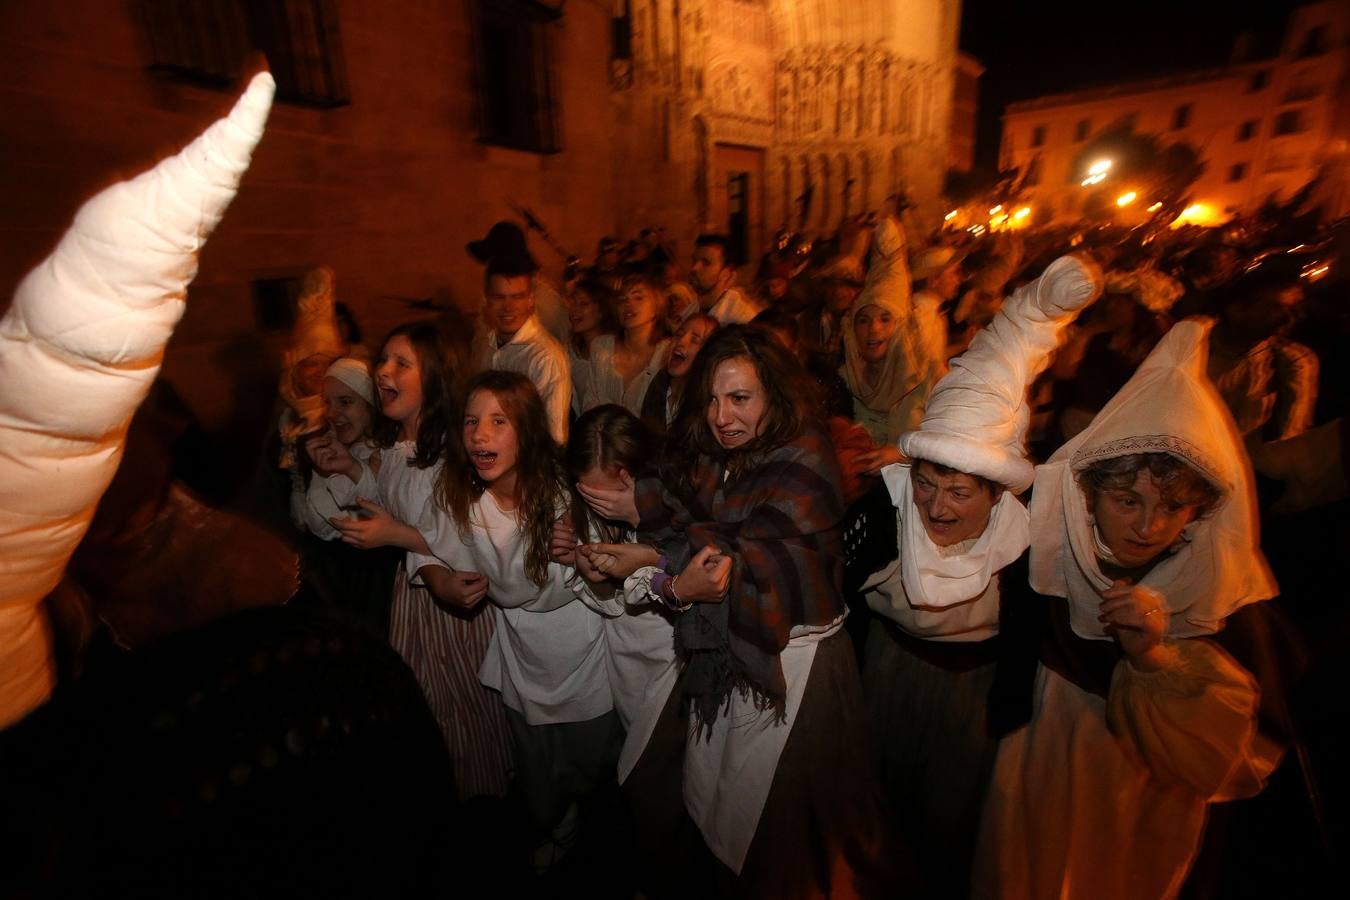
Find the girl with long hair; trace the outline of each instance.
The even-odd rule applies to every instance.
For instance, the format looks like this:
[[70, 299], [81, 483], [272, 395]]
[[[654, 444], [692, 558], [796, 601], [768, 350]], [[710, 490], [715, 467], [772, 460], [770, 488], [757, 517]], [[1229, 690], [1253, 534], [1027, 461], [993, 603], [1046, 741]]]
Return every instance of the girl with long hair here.
[[[577, 549], [577, 569], [602, 597], [608, 577], [596, 568], [596, 562], [608, 558], [594, 547], [597, 542], [622, 543], [636, 540], [637, 513], [632, 501], [635, 477], [658, 455], [657, 439], [641, 420], [620, 406], [609, 404], [594, 408], [577, 420], [570, 434], [565, 462], [572, 483], [571, 522], [586, 542]], [[675, 682], [677, 672], [672, 615], [664, 605], [653, 602], [649, 589], [651, 577], [659, 570], [648, 565], [618, 584], [611, 583], [605, 622], [608, 670], [617, 714], [627, 733], [617, 772], [622, 783], [643, 751]], [[602, 502], [597, 497], [627, 497], [624, 503]]]
[[451, 571], [432, 569], [427, 580], [444, 604], [473, 611], [489, 598], [497, 628], [479, 674], [482, 683], [502, 695], [515, 753], [517, 785], [531, 819], [543, 839], [535, 848], [535, 866], [546, 867], [556, 861], [577, 839], [578, 799], [611, 778], [622, 734], [613, 707], [605, 661], [602, 617], [585, 603], [590, 592], [570, 568], [550, 560], [549, 543], [554, 521], [565, 511], [568, 493], [540, 396], [529, 379], [517, 373], [489, 370], [470, 380], [462, 407], [460, 437], [438, 482], [444, 512], [430, 548]]
[[719, 325], [717, 319], [700, 312], [691, 315], [681, 323], [674, 333], [664, 368], [654, 377], [644, 397], [639, 414], [645, 423], [657, 434], [664, 434], [673, 420], [678, 409], [684, 385], [699, 350]]
[[700, 867], [664, 846], [671, 822], [657, 820], [661, 809], [691, 817], [707, 848], [688, 851], [717, 861], [705, 871], [714, 883], [756, 896], [889, 895], [892, 858], [868, 741], [856, 660], [842, 626], [845, 610], [841, 594], [841, 523], [844, 511], [837, 463], [827, 435], [811, 416], [805, 375], [800, 365], [769, 333], [735, 325], [719, 330], [699, 353], [661, 463], [637, 480], [638, 538], [653, 547], [603, 543], [597, 569], [616, 577], [630, 575], [639, 563], [658, 566], [649, 595], [675, 612], [675, 647], [683, 664], [679, 682], [625, 788], [638, 802], [639, 844], [653, 882], [643, 890], [708, 890], [689, 881]]
[[582, 398], [582, 411], [604, 403], [619, 404], [636, 415], [641, 413], [644, 398], [651, 383], [664, 366], [670, 349], [669, 334], [662, 319], [663, 290], [653, 277], [643, 275], [629, 275], [624, 278], [617, 303], [617, 317], [621, 331], [616, 335], [601, 335], [591, 342], [592, 379], [588, 395]]
[[363, 466], [336, 441], [314, 460], [321, 472], [346, 474], [354, 486], [349, 492], [336, 494], [341, 506], [359, 508], [357, 515], [332, 520], [346, 542], [362, 548], [394, 546], [407, 552], [406, 562], [396, 573], [390, 624], [390, 642], [413, 670], [445, 737], [461, 799], [477, 795], [504, 795], [509, 782], [510, 756], [504, 716], [498, 699], [478, 682], [477, 671], [492, 639], [494, 621], [490, 616], [440, 608], [421, 581], [443, 565], [429, 553], [428, 542], [442, 526], [436, 503], [437, 480], [451, 444], [451, 425], [459, 394], [453, 373], [460, 369], [450, 357], [450, 343], [429, 323], [410, 323], [395, 328], [384, 341], [374, 369], [382, 414], [375, 436], [379, 451]]
[[591, 346], [600, 337], [618, 332], [614, 309], [613, 292], [604, 286], [593, 282], [583, 281], [569, 288], [566, 300], [570, 333], [566, 346], [573, 388], [572, 397], [572, 412], [579, 415], [583, 410], [583, 400], [594, 393], [594, 370]]

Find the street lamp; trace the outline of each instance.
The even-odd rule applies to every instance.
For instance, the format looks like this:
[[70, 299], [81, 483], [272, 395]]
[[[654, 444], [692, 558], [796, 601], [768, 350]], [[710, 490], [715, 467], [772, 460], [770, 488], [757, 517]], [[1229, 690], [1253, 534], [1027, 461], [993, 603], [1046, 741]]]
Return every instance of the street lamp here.
[[1130, 191], [1123, 194], [1116, 199], [1116, 204], [1120, 207], [1124, 207], [1134, 202], [1137, 197], [1137, 193], [1134, 191]]

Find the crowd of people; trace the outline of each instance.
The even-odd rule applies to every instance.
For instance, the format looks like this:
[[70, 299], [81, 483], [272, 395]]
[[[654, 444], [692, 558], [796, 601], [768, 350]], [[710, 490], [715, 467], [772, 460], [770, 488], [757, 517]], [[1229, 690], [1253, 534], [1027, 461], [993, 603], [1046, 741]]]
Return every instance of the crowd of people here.
[[[229, 710], [231, 741], [264, 706], [279, 743], [253, 746], [256, 757], [195, 793], [169, 789], [150, 813], [166, 842], [219, 794], [261, 782], [287, 753], [342, 781], [350, 808], [319, 798], [324, 778], [277, 805], [298, 816], [312, 802], [334, 818], [308, 865], [387, 868], [388, 884], [450, 890], [469, 868], [517, 864], [543, 878], [608, 866], [625, 873], [619, 891], [650, 897], [1171, 897], [1212, 893], [1195, 871], [1213, 806], [1258, 796], [1298, 742], [1271, 618], [1279, 589], [1260, 536], [1264, 513], [1302, 514], [1345, 498], [1343, 363], [1327, 352], [1345, 333], [1337, 246], [1293, 247], [1234, 232], [937, 234], [918, 242], [903, 209], [847, 221], [825, 241], [782, 233], [744, 288], [726, 236], [699, 235], [687, 257], [655, 227], [628, 244], [603, 239], [592, 266], [569, 265], [556, 285], [545, 279], [520, 227], [503, 221], [466, 249], [483, 264], [481, 316], [472, 335], [433, 320], [404, 323], [367, 349], [339, 318], [335, 272], [317, 269], [304, 283], [264, 468], [278, 476], [268, 502], [291, 522], [300, 568], [288, 626], [254, 610], [252, 638], [214, 632], [232, 648], [218, 677], [206, 638], [169, 656], [205, 688], [137, 708], [153, 734], [175, 734], [203, 708], [301, 657], [325, 660], [321, 678], [273, 683]], [[100, 725], [116, 695], [172, 689], [150, 667], [81, 702]], [[421, 809], [416, 853], [397, 803]], [[176, 765], [204, 748], [175, 737]], [[171, 758], [162, 739], [134, 765]], [[63, 838], [47, 861], [88, 846]]]
[[[533, 865], [547, 871], [580, 839], [579, 803], [609, 782], [624, 786], [643, 894], [892, 895], [910, 883], [939, 896], [1059, 896], [1092, 871], [1095, 896], [1176, 896], [1201, 846], [1208, 803], [1257, 794], [1287, 748], [1275, 688], [1261, 684], [1262, 604], [1279, 593], [1260, 546], [1253, 463], [1313, 439], [1319, 355], [1292, 337], [1308, 280], [1305, 256], [1272, 252], [1240, 269], [1233, 249], [1190, 236], [997, 237], [970, 245], [946, 235], [914, 248], [896, 214], [851, 222], [821, 248], [784, 235], [761, 262], [752, 290], [739, 289], [726, 237], [708, 233], [695, 241], [686, 277], [667, 247], [602, 241], [593, 267], [570, 266], [557, 290], [541, 280], [522, 231], [505, 221], [468, 249], [484, 263], [482, 330], [462, 349], [426, 324], [395, 329], [366, 368], [335, 342], [321, 355], [329, 420], [290, 426], [313, 473], [295, 479], [291, 503], [315, 538], [406, 552], [384, 605], [355, 577], [323, 598], [332, 608], [363, 612], [414, 670], [446, 739], [460, 796], [518, 796], [529, 812]], [[305, 415], [285, 390], [284, 423]], [[298, 386], [313, 354], [282, 375]], [[301, 301], [331, 309], [331, 290]], [[362, 428], [345, 411], [359, 394]]]

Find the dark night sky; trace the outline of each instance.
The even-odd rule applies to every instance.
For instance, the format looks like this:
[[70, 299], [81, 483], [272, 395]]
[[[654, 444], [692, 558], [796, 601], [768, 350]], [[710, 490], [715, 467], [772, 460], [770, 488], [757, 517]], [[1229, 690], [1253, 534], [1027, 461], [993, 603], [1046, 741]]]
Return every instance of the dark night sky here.
[[1021, 2], [1011, 0], [964, 0], [960, 46], [987, 66], [981, 80], [977, 164], [996, 163], [1001, 113], [1008, 102], [1058, 92], [1226, 64], [1236, 34], [1251, 28], [1268, 40], [1277, 40], [1289, 10], [1300, 4], [1294, 0], [1100, 0]]

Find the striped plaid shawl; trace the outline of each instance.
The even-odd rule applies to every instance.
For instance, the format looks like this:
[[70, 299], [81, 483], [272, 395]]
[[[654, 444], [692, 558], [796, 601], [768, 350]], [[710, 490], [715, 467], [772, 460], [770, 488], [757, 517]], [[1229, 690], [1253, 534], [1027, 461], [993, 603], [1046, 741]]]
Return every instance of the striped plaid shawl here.
[[676, 649], [685, 658], [684, 695], [694, 700], [699, 722], [710, 725], [735, 689], [753, 691], [761, 705], [783, 711], [786, 689], [779, 658], [795, 625], [826, 625], [843, 613], [841, 586], [843, 505], [838, 464], [827, 435], [809, 427], [800, 436], [767, 454], [735, 480], [725, 478], [725, 459], [699, 456], [688, 492], [671, 487], [677, 480], [650, 472], [637, 483], [640, 540], [655, 544], [668, 559], [668, 572], [679, 573], [700, 548], [711, 544], [734, 559], [728, 597], [720, 604], [698, 603], [676, 621]]

